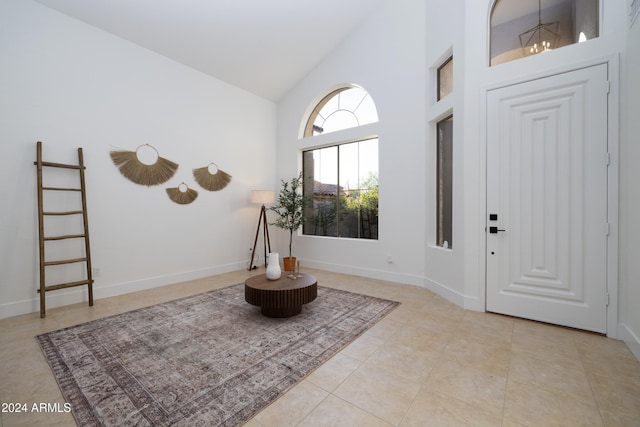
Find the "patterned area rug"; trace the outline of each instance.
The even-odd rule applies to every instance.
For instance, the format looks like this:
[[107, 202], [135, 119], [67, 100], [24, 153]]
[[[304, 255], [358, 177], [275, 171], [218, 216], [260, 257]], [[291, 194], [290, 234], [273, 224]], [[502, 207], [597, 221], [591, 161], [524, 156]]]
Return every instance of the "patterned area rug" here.
[[242, 424], [394, 309], [400, 303], [319, 286], [317, 300], [304, 306], [301, 314], [291, 318], [277, 319], [261, 316], [259, 308], [244, 302], [244, 285], [240, 284], [190, 297], [141, 309], [41, 335], [37, 338], [67, 402], [71, 404], [78, 425], [139, 426], [236, 426]]

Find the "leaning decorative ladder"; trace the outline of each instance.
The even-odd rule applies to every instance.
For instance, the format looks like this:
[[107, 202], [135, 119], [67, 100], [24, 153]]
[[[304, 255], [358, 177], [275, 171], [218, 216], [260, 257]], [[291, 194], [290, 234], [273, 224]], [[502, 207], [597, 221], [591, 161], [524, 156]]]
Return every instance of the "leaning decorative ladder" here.
[[[40, 285], [38, 291], [40, 295], [40, 317], [45, 318], [45, 292], [77, 286], [88, 285], [89, 306], [93, 306], [93, 282], [91, 264], [89, 235], [87, 211], [84, 170], [85, 170], [82, 148], [78, 148], [78, 164], [74, 165], [46, 162], [42, 161], [42, 142], [37, 141], [37, 159], [34, 163], [37, 167], [38, 207], [39, 247]], [[85, 246], [84, 257], [51, 261], [47, 261], [45, 255], [45, 243], [48, 241], [63, 240], [67, 239], [84, 239]], [[86, 279], [53, 285], [46, 285], [45, 274], [46, 267], [73, 263], [86, 263]], [[73, 234], [45, 236], [45, 216], [65, 216], [67, 215], [82, 215], [83, 221], [83, 232], [79, 234]], [[81, 210], [59, 211], [44, 211], [44, 191], [81, 192]], [[43, 185], [43, 167], [71, 169], [79, 172], [80, 188], [47, 187]]]

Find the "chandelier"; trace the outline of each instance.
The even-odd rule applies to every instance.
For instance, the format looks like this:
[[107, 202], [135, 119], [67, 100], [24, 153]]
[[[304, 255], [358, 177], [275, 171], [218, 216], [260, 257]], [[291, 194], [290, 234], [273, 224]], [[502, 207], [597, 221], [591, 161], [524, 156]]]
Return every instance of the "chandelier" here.
[[529, 56], [551, 50], [557, 47], [560, 39], [558, 32], [559, 21], [557, 21], [546, 23], [542, 23], [541, 14], [541, 0], [538, 0], [538, 24], [519, 35], [521, 46], [523, 50], [523, 56]]

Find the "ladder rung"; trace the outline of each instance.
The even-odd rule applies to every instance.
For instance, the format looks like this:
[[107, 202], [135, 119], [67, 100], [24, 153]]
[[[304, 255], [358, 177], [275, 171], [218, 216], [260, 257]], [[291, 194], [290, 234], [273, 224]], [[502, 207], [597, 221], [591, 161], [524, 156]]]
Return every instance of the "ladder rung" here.
[[49, 261], [44, 263], [45, 266], [49, 266], [67, 264], [82, 262], [86, 262], [88, 258], [84, 257], [86, 258], [80, 258], [64, 260], [53, 261]]
[[[93, 280], [83, 280], [81, 281], [71, 282], [54, 285], [46, 286], [44, 290], [47, 291], [51, 291], [59, 289], [67, 288], [72, 287], [84, 285], [89, 285], [93, 283]], [[40, 289], [38, 289], [37, 292], [40, 293]]]
[[79, 234], [75, 235], [65, 235], [59, 236], [45, 237], [44, 239], [45, 241], [58, 240], [68, 239], [77, 238], [84, 238], [85, 236], [85, 234]]
[[[78, 170], [82, 168], [78, 165], [74, 165], [57, 163], [51, 162], [44, 162], [44, 161], [40, 163], [42, 166], [53, 167], [63, 168], [70, 169], [74, 169]], [[38, 162], [34, 162], [35, 165], [38, 165]]]
[[82, 214], [83, 212], [82, 210], [78, 210], [76, 211], [70, 211], [50, 212], [43, 212], [43, 215], [71, 215]]
[[44, 187], [41, 189], [45, 190], [62, 191], [74, 191], [78, 192], [83, 191], [79, 188], [70, 188], [52, 187]]

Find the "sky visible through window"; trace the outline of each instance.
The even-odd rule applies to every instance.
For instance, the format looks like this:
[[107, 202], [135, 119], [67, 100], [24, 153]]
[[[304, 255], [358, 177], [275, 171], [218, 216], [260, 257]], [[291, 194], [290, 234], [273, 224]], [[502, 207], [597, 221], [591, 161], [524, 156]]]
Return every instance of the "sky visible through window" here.
[[[338, 147], [331, 147], [316, 151], [314, 158], [314, 180], [326, 184], [340, 185], [344, 190], [351, 189], [358, 189], [363, 182], [373, 174], [378, 177], [378, 140], [378, 138], [340, 145], [340, 161], [338, 161]], [[359, 87], [351, 87], [329, 94], [330, 99], [324, 99], [324, 104], [315, 117], [311, 116], [314, 126], [313, 135], [325, 134], [377, 122], [378, 118], [376, 107], [370, 95], [363, 89]], [[338, 164], [342, 165], [338, 172]]]
[[334, 92], [329, 100], [322, 107], [315, 117], [311, 116], [315, 129], [312, 135], [324, 134], [376, 122], [378, 121], [377, 111], [374, 102], [366, 91], [358, 87], [353, 87], [345, 90]]
[[[314, 161], [314, 180], [323, 184], [339, 185], [345, 191], [359, 189], [364, 182], [373, 174], [376, 178], [378, 175], [378, 139], [374, 138], [352, 143], [342, 144], [339, 147], [339, 155], [337, 146], [328, 147], [314, 151], [313, 159]], [[340, 157], [340, 162], [338, 162], [338, 154]], [[338, 168], [340, 163], [340, 171]]]

